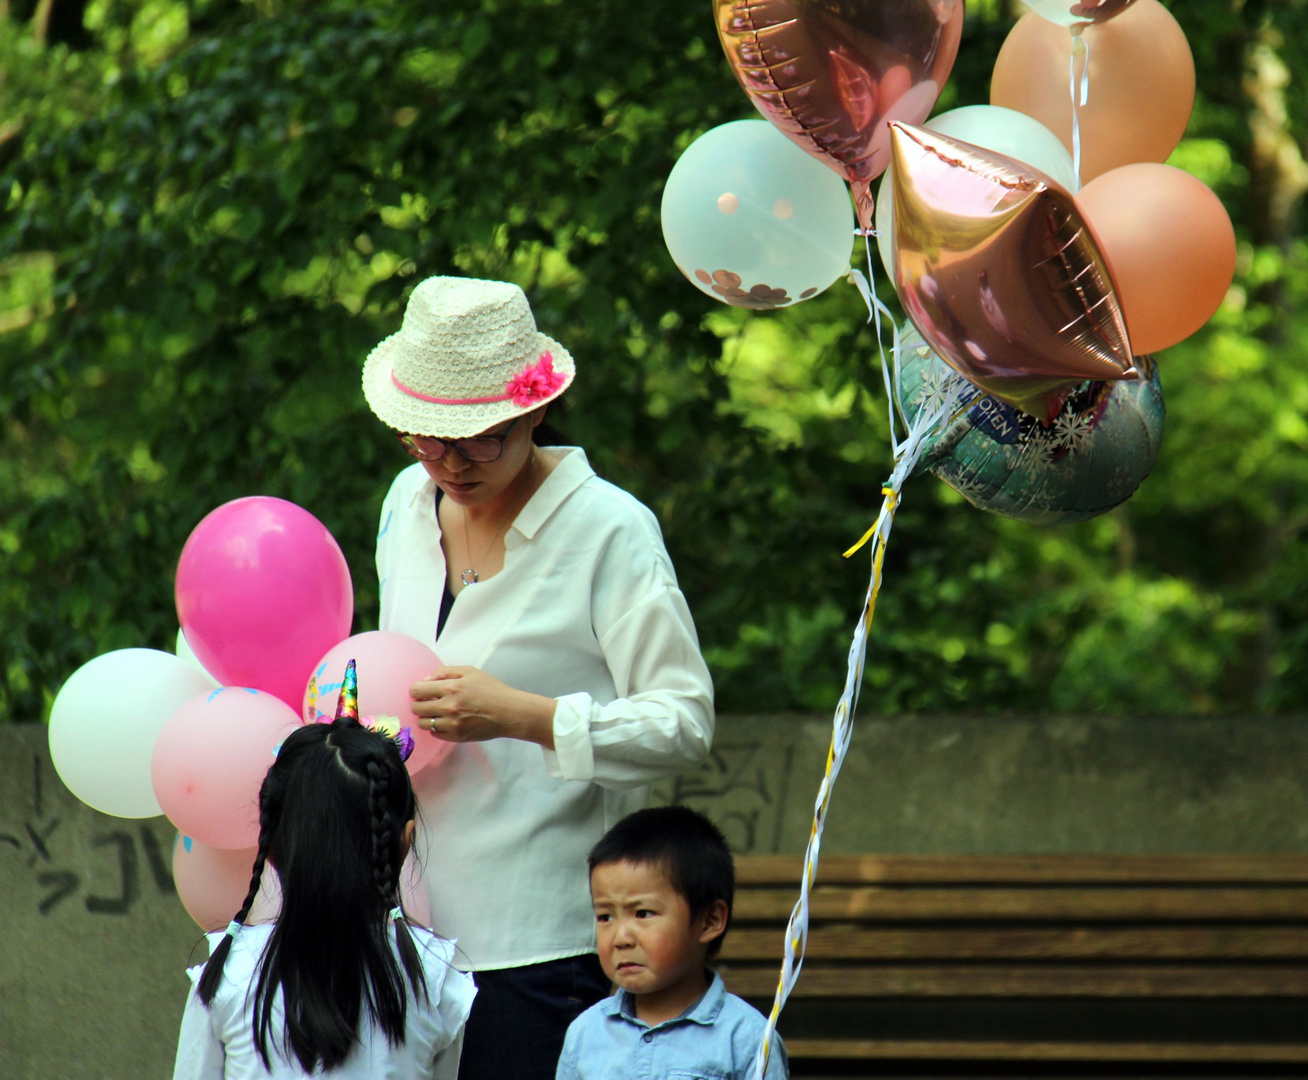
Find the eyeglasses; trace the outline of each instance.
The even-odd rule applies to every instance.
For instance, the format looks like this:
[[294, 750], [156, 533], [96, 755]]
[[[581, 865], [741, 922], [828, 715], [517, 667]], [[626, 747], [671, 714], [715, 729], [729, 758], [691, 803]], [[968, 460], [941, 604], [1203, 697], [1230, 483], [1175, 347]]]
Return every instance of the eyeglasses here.
[[504, 442], [521, 417], [513, 420], [503, 432], [496, 434], [483, 434], [467, 438], [449, 439], [396, 432], [396, 437], [411, 456], [422, 461], [437, 461], [442, 459], [450, 448], [456, 449], [468, 462], [487, 463], [498, 460], [502, 454]]

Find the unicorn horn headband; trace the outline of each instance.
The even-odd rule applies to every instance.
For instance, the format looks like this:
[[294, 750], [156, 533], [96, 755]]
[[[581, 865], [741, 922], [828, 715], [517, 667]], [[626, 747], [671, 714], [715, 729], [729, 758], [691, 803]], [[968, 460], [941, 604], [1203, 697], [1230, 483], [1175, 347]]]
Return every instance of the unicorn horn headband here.
[[347, 664], [338, 699], [334, 718], [317, 711], [318, 688], [316, 678], [311, 679], [308, 691], [308, 711], [312, 720], [321, 723], [339, 723], [343, 726], [359, 726], [364, 727], [392, 740], [396, 745], [402, 761], [407, 761], [414, 748], [414, 741], [410, 728], [401, 725], [398, 718], [390, 716], [359, 716], [356, 660], [352, 659]]
[[356, 661], [352, 658], [348, 662], [337, 704], [334, 721], [349, 719], [359, 724], [359, 719], [357, 695], [357, 678]]

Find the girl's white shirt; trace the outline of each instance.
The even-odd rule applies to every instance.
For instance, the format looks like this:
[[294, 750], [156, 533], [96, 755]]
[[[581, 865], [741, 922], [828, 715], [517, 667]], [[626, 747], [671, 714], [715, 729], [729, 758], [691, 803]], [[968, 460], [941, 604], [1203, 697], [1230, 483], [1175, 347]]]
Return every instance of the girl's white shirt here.
[[710, 751], [714, 722], [712, 683], [655, 516], [634, 497], [596, 476], [579, 448], [551, 448], [557, 464], [506, 531], [504, 570], [459, 592], [439, 639], [436, 628], [447, 575], [433, 482], [418, 463], [398, 475], [382, 507], [377, 548], [382, 630], [404, 632], [434, 647], [444, 665], [477, 667], [516, 688], [556, 699], [553, 752], [520, 740], [500, 739], [451, 746], [448, 756], [417, 773], [414, 783], [423, 816], [418, 845], [436, 933], [459, 940], [461, 954], [474, 970], [516, 967], [594, 951], [594, 923], [588, 889], [587, 853], [610, 825], [648, 802], [648, 784], [698, 765]]
[[[426, 1001], [409, 990], [405, 1043], [392, 1048], [383, 1032], [373, 1026], [364, 1007], [357, 1045], [342, 1065], [331, 1072], [307, 1074], [295, 1058], [282, 1055], [283, 1010], [280, 995], [275, 1003], [269, 1049], [273, 1071], [267, 1071], [258, 1053], [253, 1032], [254, 995], [259, 960], [272, 932], [271, 924], [245, 927], [234, 941], [224, 967], [222, 983], [209, 1008], [198, 998], [198, 983], [204, 964], [187, 969], [192, 985], [183, 1016], [173, 1078], [177, 1080], [298, 1080], [307, 1076], [327, 1076], [334, 1080], [456, 1080], [464, 1027], [476, 990], [472, 976], [452, 968], [455, 944], [415, 927], [412, 932], [422, 963], [428, 992]], [[224, 935], [217, 933], [208, 935], [211, 952]]]

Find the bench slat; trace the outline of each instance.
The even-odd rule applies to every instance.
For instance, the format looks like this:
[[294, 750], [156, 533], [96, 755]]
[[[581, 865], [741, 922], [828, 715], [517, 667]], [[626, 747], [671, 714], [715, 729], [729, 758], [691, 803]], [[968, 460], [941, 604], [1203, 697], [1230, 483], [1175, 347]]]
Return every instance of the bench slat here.
[[[1203, 960], [1308, 959], [1308, 929], [1290, 927], [1116, 928], [886, 930], [837, 925], [811, 929], [805, 953], [810, 960], [1079, 959], [1194, 959]], [[721, 955], [725, 961], [767, 961], [779, 965], [782, 956], [784, 928], [779, 923], [774, 929], [732, 928]]]
[[[1286, 887], [1212, 888], [1111, 887], [1083, 888], [1056, 886], [1045, 888], [888, 888], [869, 886], [834, 889], [819, 887], [810, 896], [810, 918], [836, 920], [1024, 920], [1043, 921], [1075, 919], [1097, 921], [1188, 920], [1195, 921], [1242, 920], [1267, 921], [1308, 919], [1308, 889]], [[741, 889], [735, 897], [733, 922], [786, 921], [797, 899], [797, 889]]]
[[[945, 965], [895, 966], [819, 966], [806, 964], [791, 996], [803, 998], [896, 997], [1160, 997], [1191, 998], [1300, 997], [1308, 995], [1308, 967], [1208, 965], [1145, 966]], [[719, 969], [729, 990], [742, 997], [767, 998], [776, 990], [777, 972], [773, 967], [741, 967], [723, 962]]]
[[[819, 884], [1014, 884], [1207, 883], [1308, 883], [1308, 856], [1295, 854], [1218, 855], [824, 855], [819, 863]], [[737, 860], [738, 885], [793, 886], [797, 891], [802, 871], [802, 857], [794, 855], [749, 855]]]
[[1089, 1061], [1290, 1063], [1308, 1062], [1308, 1044], [1218, 1044], [1214, 1043], [1050, 1042], [844, 1040], [797, 1039], [786, 1043], [790, 1058], [839, 1059]]

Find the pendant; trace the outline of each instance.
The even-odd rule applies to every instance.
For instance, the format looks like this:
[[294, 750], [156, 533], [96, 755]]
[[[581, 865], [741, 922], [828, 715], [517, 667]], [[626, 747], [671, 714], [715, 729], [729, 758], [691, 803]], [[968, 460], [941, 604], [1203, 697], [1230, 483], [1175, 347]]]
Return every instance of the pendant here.
[[469, 568], [461, 572], [460, 579], [465, 586], [478, 582], [479, 578], [478, 574], [475, 569]]

